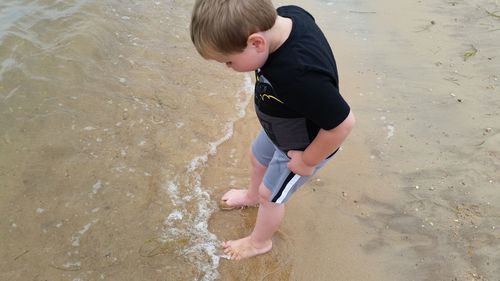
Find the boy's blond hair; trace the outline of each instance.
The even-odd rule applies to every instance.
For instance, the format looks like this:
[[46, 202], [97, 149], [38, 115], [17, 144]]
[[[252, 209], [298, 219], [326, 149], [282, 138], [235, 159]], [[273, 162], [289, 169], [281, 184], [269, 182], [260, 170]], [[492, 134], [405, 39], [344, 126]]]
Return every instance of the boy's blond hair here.
[[190, 28], [191, 34], [191, 39], [197, 50], [203, 57], [207, 58], [214, 52], [222, 54], [228, 54], [240, 52], [246, 48], [248, 37], [253, 33], [269, 30], [275, 23], [277, 14], [271, 0], [197, 0], [193, 9]]

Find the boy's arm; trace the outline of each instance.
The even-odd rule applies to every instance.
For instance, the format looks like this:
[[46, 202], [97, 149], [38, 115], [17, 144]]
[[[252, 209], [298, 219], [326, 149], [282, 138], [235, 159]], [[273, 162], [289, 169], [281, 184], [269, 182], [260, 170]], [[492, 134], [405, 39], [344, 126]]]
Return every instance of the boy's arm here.
[[352, 112], [350, 112], [345, 120], [335, 128], [328, 130], [320, 129], [319, 133], [307, 148], [303, 152], [292, 150], [288, 152], [288, 155], [291, 159], [288, 165], [289, 169], [296, 174], [304, 176], [308, 176], [312, 174], [316, 166], [330, 155], [337, 149], [338, 149], [351, 131], [355, 122], [355, 118]]

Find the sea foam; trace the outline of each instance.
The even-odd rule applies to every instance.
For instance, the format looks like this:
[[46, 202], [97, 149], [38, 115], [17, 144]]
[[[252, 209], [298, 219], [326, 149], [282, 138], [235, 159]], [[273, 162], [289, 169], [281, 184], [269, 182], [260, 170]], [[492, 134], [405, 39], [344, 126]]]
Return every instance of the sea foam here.
[[[224, 126], [224, 132], [221, 137], [214, 141], [209, 143], [206, 152], [193, 158], [186, 167], [186, 172], [182, 175], [178, 175], [172, 180], [164, 184], [162, 188], [169, 196], [176, 208], [167, 215], [164, 221], [162, 230], [160, 234], [160, 242], [166, 243], [173, 241], [182, 241], [186, 240], [190, 241], [186, 247], [176, 249], [177, 254], [190, 257], [190, 262], [196, 265], [200, 273], [205, 274], [198, 280], [211, 281], [219, 277], [217, 269], [219, 265], [220, 257], [217, 253], [217, 248], [220, 242], [216, 236], [208, 230], [208, 221], [212, 213], [215, 209], [215, 203], [211, 200], [209, 192], [201, 184], [201, 170], [208, 160], [209, 156], [215, 155], [219, 146], [230, 139], [234, 133], [234, 123], [245, 116], [246, 109], [252, 97], [253, 86], [250, 75], [246, 75], [244, 79], [244, 86], [236, 93], [238, 100], [236, 106], [237, 114], [234, 118], [229, 120]], [[179, 187], [188, 188], [191, 196], [187, 196], [180, 198], [179, 191]], [[197, 207], [193, 212], [192, 208], [188, 210], [187, 202], [195, 201]]]

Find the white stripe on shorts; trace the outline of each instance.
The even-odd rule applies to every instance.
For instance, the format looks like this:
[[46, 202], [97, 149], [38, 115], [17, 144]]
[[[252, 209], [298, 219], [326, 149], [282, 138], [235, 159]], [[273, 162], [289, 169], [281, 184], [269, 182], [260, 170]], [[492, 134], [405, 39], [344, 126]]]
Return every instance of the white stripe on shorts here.
[[281, 195], [276, 201], [275, 203], [282, 203], [283, 201], [287, 196], [290, 191], [294, 185], [300, 178], [302, 176], [295, 174], [291, 180], [288, 183], [283, 191]]

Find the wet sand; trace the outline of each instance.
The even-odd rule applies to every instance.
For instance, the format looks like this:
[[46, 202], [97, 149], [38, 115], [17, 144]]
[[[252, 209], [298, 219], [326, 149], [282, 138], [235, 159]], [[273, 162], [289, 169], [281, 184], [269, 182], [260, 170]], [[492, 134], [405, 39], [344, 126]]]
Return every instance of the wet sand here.
[[[246, 236], [253, 226], [257, 209], [212, 213], [208, 228], [217, 238], [203, 230], [206, 214], [228, 188], [245, 188], [248, 183], [248, 147], [259, 129], [251, 104], [244, 118], [232, 125], [241, 104], [245, 104], [244, 77], [199, 59], [190, 43], [186, 27], [192, 2], [116, 2], [85, 5], [73, 18], [62, 12], [59, 19], [27, 29], [23, 23], [13, 34], [30, 32], [5, 46], [19, 52], [20, 69], [3, 74], [0, 148], [2, 188], [0, 210], [5, 217], [0, 226], [0, 280], [210, 280], [220, 272], [220, 280], [487, 280], [500, 281], [500, 175], [499, 80], [498, 47], [500, 6], [494, 1], [410, 2], [380, 1], [301, 1], [293, 1], [312, 12], [332, 43], [340, 71], [342, 92], [357, 116], [357, 125], [341, 153], [288, 203], [286, 219], [275, 238], [271, 253], [239, 262], [222, 260], [219, 267], [202, 246], [209, 235], [210, 242]], [[195, 165], [195, 172], [185, 168]]]
[[[500, 110], [498, 48], [500, 21], [489, 13], [500, 10], [496, 2], [486, 0], [471, 4], [461, 1], [437, 3], [418, 1], [399, 3], [388, 1], [364, 2], [355, 2], [359, 10], [349, 10], [333, 15], [326, 10], [331, 4], [300, 3], [311, 11], [331, 41], [340, 69], [342, 91], [357, 116], [357, 125], [340, 154], [288, 203], [285, 221], [274, 239], [275, 248], [268, 254], [240, 262], [222, 261], [220, 266], [221, 280], [500, 280], [500, 177], [500, 130], [498, 123]], [[217, 199], [229, 188], [245, 188], [248, 183], [248, 151], [251, 141], [259, 129], [251, 105], [246, 118], [237, 122], [234, 137], [220, 147], [217, 155], [209, 160], [207, 171], [203, 177], [204, 185], [213, 187], [213, 199]], [[248, 235], [255, 220], [256, 208], [228, 212], [216, 211], [210, 220], [210, 230], [221, 239], [233, 239]]]

